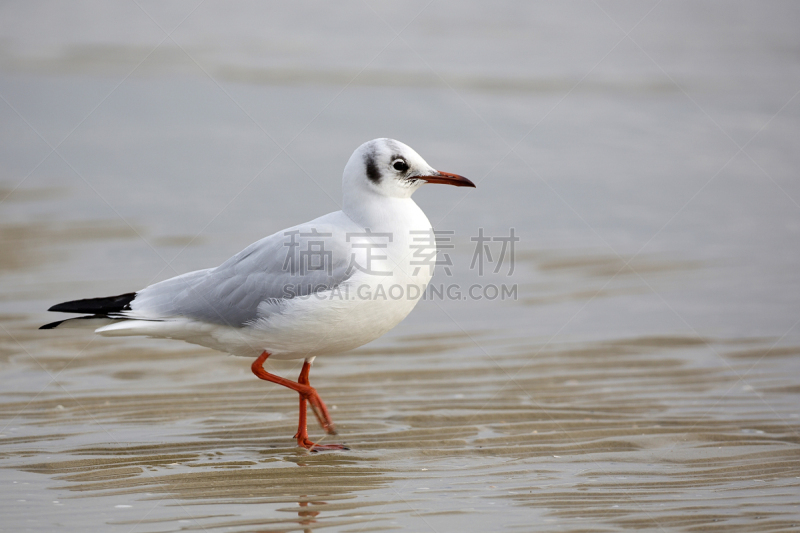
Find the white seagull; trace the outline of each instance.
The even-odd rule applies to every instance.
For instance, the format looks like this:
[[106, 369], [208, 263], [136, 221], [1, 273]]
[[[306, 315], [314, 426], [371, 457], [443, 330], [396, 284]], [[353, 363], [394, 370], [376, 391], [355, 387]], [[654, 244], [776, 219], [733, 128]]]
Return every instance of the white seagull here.
[[[307, 437], [306, 408], [307, 401], [326, 433], [336, 434], [332, 419], [317, 392], [309, 383], [309, 371], [315, 356], [348, 351], [378, 338], [401, 322], [419, 301], [432, 275], [436, 249], [435, 239], [429, 219], [410, 197], [424, 182], [476, 187], [469, 179], [434, 169], [411, 148], [396, 140], [381, 138], [364, 143], [352, 154], [343, 172], [343, 209], [258, 240], [217, 267], [184, 274], [120, 296], [76, 300], [55, 305], [48, 310], [88, 315], [47, 324], [39, 329], [51, 329], [63, 325], [103, 325], [94, 331], [105, 336], [141, 335], [182, 340], [239, 356], [256, 357], [251, 369], [257, 377], [290, 388], [300, 394], [299, 426], [295, 437], [299, 446], [310, 450], [347, 449], [339, 444], [316, 444]], [[269, 356], [278, 359], [306, 359], [297, 382], [265, 372], [262, 365]]]

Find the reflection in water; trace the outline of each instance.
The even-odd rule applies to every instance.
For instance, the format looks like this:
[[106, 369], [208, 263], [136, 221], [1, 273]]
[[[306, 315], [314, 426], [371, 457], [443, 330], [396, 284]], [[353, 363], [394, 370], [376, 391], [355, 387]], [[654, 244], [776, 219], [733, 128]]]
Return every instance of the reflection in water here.
[[[301, 519], [299, 523], [305, 526], [316, 523], [316, 520], [313, 520], [313, 518], [319, 515], [321, 511], [306, 509], [311, 504], [316, 506], [319, 505], [325, 505], [327, 502], [317, 502], [299, 501], [299, 505], [303, 510], [298, 511], [298, 515]], [[304, 533], [309, 533], [313, 530], [310, 528], [304, 529]]]
[[[320, 515], [321, 511], [313, 509], [309, 509], [309, 506], [319, 506], [326, 505], [326, 502], [316, 501], [310, 501], [303, 499], [297, 502], [301, 510], [297, 511], [298, 517], [297, 523], [301, 526], [303, 526], [303, 533], [312, 533], [314, 528], [306, 527], [318, 523], [314, 518]], [[278, 529], [269, 528], [267, 529], [258, 529], [258, 533], [279, 533], [287, 531], [285, 527]], [[279, 511], [291, 511], [288, 509], [279, 509]], [[302, 495], [301, 498], [306, 498], [306, 495]]]

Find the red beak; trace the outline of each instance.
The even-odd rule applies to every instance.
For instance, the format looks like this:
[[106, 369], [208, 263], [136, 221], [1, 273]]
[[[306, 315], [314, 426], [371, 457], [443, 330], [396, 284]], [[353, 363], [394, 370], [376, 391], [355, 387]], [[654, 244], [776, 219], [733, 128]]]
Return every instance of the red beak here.
[[472, 181], [462, 176], [446, 172], [436, 171], [436, 174], [429, 176], [419, 176], [419, 179], [423, 180], [429, 183], [433, 183], [446, 184], [461, 187], [471, 187], [475, 188], [476, 186]]

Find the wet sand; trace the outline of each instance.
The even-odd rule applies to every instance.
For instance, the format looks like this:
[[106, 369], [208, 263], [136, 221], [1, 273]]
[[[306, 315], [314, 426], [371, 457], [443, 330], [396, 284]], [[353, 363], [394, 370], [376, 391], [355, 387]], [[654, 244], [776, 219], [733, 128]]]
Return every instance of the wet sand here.
[[[5, 394], [0, 415], [6, 422], [2, 460], [15, 487], [16, 509], [37, 509], [21, 525], [38, 528], [75, 513], [100, 513], [104, 524], [150, 531], [218, 529], [277, 531], [334, 527], [346, 530], [381, 530], [398, 524], [414, 528], [509, 527], [547, 529], [547, 523], [576, 532], [586, 528], [672, 527], [724, 531], [736, 526], [759, 531], [780, 531], [798, 526], [797, 497], [800, 482], [796, 376], [787, 375], [787, 361], [800, 354], [800, 346], [770, 353], [766, 344], [677, 337], [638, 338], [602, 343], [542, 347], [507, 339], [504, 357], [452, 357], [460, 337], [436, 339], [441, 348], [431, 355], [426, 349], [430, 339], [400, 338], [385, 351], [358, 352], [318, 364], [316, 384], [333, 410], [348, 452], [310, 454], [293, 446], [297, 400], [285, 391], [264, 385], [247, 374], [247, 361], [193, 352], [150, 353], [97, 342], [61, 373], [71, 357], [38, 357], [44, 372], [59, 378], [42, 393]], [[744, 387], [737, 375], [746, 374], [756, 362], [763, 363]], [[97, 380], [121, 383], [113, 387], [96, 386]]]
[[[29, 316], [3, 316], [4, 383], [0, 415], [4, 426], [0, 448], [5, 483], [4, 512], [21, 529], [100, 527], [119, 531], [301, 531], [331, 528], [338, 531], [495, 529], [586, 530], [646, 529], [788, 531], [799, 524], [800, 458], [797, 363], [800, 346], [775, 346], [774, 339], [726, 339], [691, 336], [645, 336], [593, 341], [544, 341], [491, 330], [413, 334], [407, 330], [348, 354], [319, 359], [311, 378], [331, 408], [341, 435], [327, 438], [313, 425], [312, 437], [348, 444], [350, 452], [309, 453], [294, 446], [297, 402], [295, 394], [252, 377], [248, 361], [166, 341], [101, 339], [84, 330], [39, 331]], [[589, 255], [531, 252], [546, 273], [565, 268], [578, 284], [588, 278], [608, 281], [608, 261]], [[272, 370], [290, 376], [299, 370], [298, 363], [268, 363]], [[649, 272], [684, 272], [668, 262]], [[36, 230], [22, 242], [48, 241]], [[518, 305], [548, 305], [531, 297]]]

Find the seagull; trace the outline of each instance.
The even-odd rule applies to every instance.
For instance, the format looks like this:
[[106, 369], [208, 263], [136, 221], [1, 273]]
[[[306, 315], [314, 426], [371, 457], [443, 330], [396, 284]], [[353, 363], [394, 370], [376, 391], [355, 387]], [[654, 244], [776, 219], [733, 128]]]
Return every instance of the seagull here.
[[[306, 422], [308, 403], [325, 433], [336, 435], [336, 428], [323, 401], [309, 382], [310, 367], [317, 356], [344, 352], [366, 344], [391, 330], [410, 313], [425, 291], [433, 273], [437, 244], [430, 221], [410, 196], [426, 182], [473, 188], [475, 184], [463, 176], [435, 170], [410, 147], [394, 139], [380, 138], [365, 143], [355, 150], [343, 170], [343, 209], [278, 232], [253, 243], [217, 267], [186, 273], [124, 295], [67, 301], [50, 307], [50, 311], [85, 315], [46, 324], [39, 329], [81, 326], [96, 327], [95, 332], [104, 336], [145, 336], [180, 340], [239, 356], [255, 358], [251, 369], [258, 378], [295, 390], [300, 396], [298, 430], [294, 437], [300, 447], [311, 451], [348, 449], [341, 444], [318, 444], [310, 441]], [[270, 357], [277, 360], [304, 359], [302, 370], [296, 382], [265, 371], [263, 364]]]

